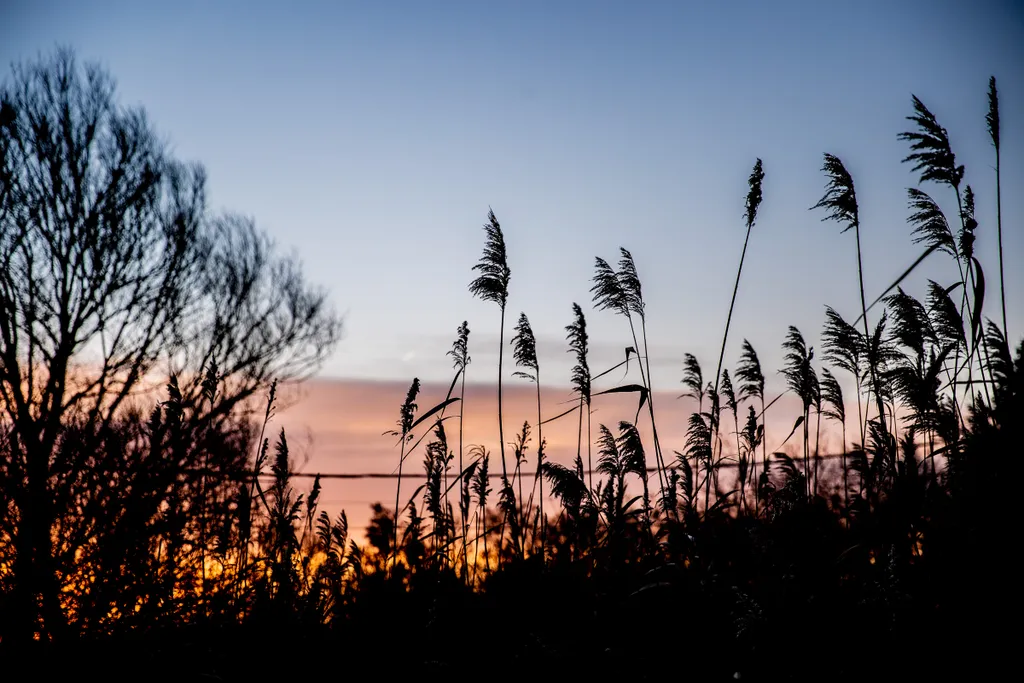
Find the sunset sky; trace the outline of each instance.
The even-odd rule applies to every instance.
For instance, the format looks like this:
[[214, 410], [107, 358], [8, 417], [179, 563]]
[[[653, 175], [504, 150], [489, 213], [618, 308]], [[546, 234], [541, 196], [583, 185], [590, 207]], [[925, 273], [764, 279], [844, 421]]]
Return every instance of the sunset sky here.
[[[655, 387], [662, 392], [672, 449], [682, 449], [685, 406], [677, 402], [683, 353], [693, 352], [712, 376], [744, 234], [742, 215], [747, 177], [756, 158], [765, 162], [764, 200], [745, 263], [725, 364], [734, 366], [743, 337], [757, 347], [773, 390], [781, 386], [779, 345], [789, 325], [797, 325], [815, 346], [827, 303], [852, 320], [860, 310], [853, 236], [809, 209], [823, 194], [822, 152], [836, 153], [853, 173], [860, 202], [867, 296], [872, 299], [920, 253], [906, 224], [906, 187], [916, 185], [897, 134], [906, 129], [912, 92], [922, 98], [946, 128], [978, 198], [978, 254], [989, 280], [987, 311], [995, 318], [998, 281], [995, 234], [994, 153], [985, 129], [987, 80], [995, 74], [1001, 94], [1004, 240], [1010, 336], [1024, 337], [1024, 230], [1024, 10], [1019, 2], [336, 2], [0, 2], [0, 62], [6, 65], [70, 44], [82, 59], [101, 61], [117, 79], [122, 102], [143, 105], [178, 157], [206, 164], [211, 207], [251, 215], [281, 246], [301, 257], [310, 280], [326, 288], [345, 322], [344, 338], [318, 378], [280, 418], [292, 433], [310, 434], [308, 471], [391, 471], [395, 458], [388, 430], [412, 376], [426, 380], [435, 399], [452, 374], [447, 352], [460, 322], [469, 321], [475, 405], [482, 415], [472, 427], [474, 441], [497, 445], [491, 409], [499, 322], [497, 306], [472, 299], [467, 289], [484, 237], [481, 226], [491, 206], [504, 227], [512, 273], [508, 312], [510, 324], [525, 310], [539, 338], [541, 377], [554, 396], [547, 412], [560, 412], [571, 363], [563, 338], [574, 300], [588, 312], [595, 371], [618, 362], [630, 340], [623, 320], [591, 309], [589, 290], [595, 255], [615, 259], [620, 245], [632, 250], [644, 282]], [[956, 264], [936, 254], [907, 285], [908, 292], [922, 294], [927, 277], [951, 283]], [[510, 427], [530, 418], [524, 381], [510, 379]], [[361, 505], [382, 496], [364, 488], [335, 492], [333, 500]], [[952, 218], [955, 200], [947, 189], [931, 187]]]

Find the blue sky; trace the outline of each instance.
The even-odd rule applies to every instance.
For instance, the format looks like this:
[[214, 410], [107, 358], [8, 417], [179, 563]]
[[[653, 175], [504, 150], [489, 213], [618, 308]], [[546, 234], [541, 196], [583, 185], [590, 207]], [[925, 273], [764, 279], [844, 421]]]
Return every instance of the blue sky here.
[[[807, 209], [822, 195], [821, 153], [836, 153], [853, 173], [860, 198], [868, 296], [872, 298], [917, 256], [906, 221], [905, 187], [916, 184], [898, 139], [915, 92], [939, 116], [979, 198], [979, 254], [989, 278], [989, 315], [997, 311], [993, 152], [984, 127], [988, 76], [997, 75], [1002, 95], [1004, 240], [1011, 335], [1024, 337], [1024, 230], [1024, 9], [1011, 2], [682, 3], [526, 2], [209, 3], [197, 2], [2, 2], [0, 61], [7, 65], [64, 44], [111, 69], [124, 103], [143, 105], [178, 156], [206, 164], [212, 208], [245, 213], [303, 260], [309, 279], [329, 289], [336, 308], [345, 315], [345, 337], [322, 372], [336, 377], [445, 379], [450, 373], [445, 352], [463, 318], [472, 328], [473, 380], [491, 380], [498, 327], [497, 307], [472, 299], [466, 288], [483, 243], [482, 222], [492, 206], [505, 229], [512, 271], [509, 319], [526, 310], [541, 341], [542, 369], [549, 382], [566, 383], [570, 361], [562, 343], [574, 300], [588, 308], [594, 255], [614, 258], [620, 245], [632, 250], [644, 282], [656, 384], [668, 389], [678, 383], [683, 352], [695, 352], [712, 372], [744, 233], [742, 216], [747, 177], [757, 156], [765, 165], [764, 203], [751, 242], [731, 331], [728, 366], [747, 336], [773, 369], [787, 325], [796, 324], [815, 343], [826, 303], [855, 319], [859, 305], [853, 236]], [[609, 313], [591, 313], [596, 368], [620, 358], [629, 330]], [[957, 270], [947, 258], [935, 255], [907, 288], [920, 294], [926, 276], [949, 283]], [[949, 190], [926, 188], [950, 208]]]

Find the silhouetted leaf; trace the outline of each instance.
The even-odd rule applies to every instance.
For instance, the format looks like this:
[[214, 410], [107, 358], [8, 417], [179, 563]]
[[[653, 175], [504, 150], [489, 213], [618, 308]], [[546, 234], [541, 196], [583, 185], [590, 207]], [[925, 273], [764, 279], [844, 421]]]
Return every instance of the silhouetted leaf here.
[[[940, 247], [934, 244], [929, 247], [891, 284], [866, 308], [870, 310], [890, 292], [894, 289], [922, 262], [930, 255]], [[863, 319], [863, 312], [855, 321], [854, 326]]]
[[[406, 450], [405, 458], [409, 457], [423, 441], [426, 438], [432, 434], [429, 430], [420, 435], [420, 436], [411, 447]], [[439, 424], [459, 416], [450, 416], [438, 417], [435, 424]]]
[[461, 400], [459, 397], [451, 397], [446, 399], [421, 415], [411, 424], [410, 431], [433, 415], [450, 405]]
[[[784, 440], [777, 448], [780, 448], [786, 444], [791, 437], [795, 434], [797, 429], [803, 424], [804, 420], [804, 416], [802, 415], [797, 418], [791, 431]], [[782, 454], [776, 453], [777, 456]]]
[[972, 257], [976, 278], [974, 290], [974, 306], [972, 312], [971, 328], [972, 342], [972, 347], [976, 347], [978, 343], [979, 335], [981, 329], [982, 313], [984, 303], [985, 291], [985, 280], [982, 266], [976, 257]]
[[620, 367], [628, 363], [629, 356], [627, 352], [627, 357], [625, 361], [620, 362], [608, 369], [596, 375], [591, 378], [592, 380], [596, 380], [610, 373]]
[[557, 415], [542, 421], [540, 424], [543, 425], [556, 420], [567, 415], [576, 411], [580, 406], [577, 404], [565, 411]]
[[640, 397], [637, 415], [644, 405], [648, 397], [648, 390], [644, 386], [636, 384], [631, 384], [612, 388], [593, 394], [595, 396], [616, 393], [640, 393]]

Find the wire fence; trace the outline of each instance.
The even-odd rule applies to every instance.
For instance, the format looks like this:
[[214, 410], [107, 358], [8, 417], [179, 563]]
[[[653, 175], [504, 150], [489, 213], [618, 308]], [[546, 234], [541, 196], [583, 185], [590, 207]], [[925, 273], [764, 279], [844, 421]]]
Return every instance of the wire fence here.
[[[290, 472], [288, 476], [298, 478], [312, 478], [349, 480], [368, 479], [426, 479], [428, 475], [423, 472], [411, 472], [402, 474], [377, 472], [343, 473], [303, 472]], [[729, 469], [738, 468], [739, 464], [734, 461], [725, 461], [720, 463], [716, 467], [722, 469]], [[845, 454], [836, 454], [821, 454], [812, 457], [820, 460], [840, 458]], [[517, 476], [536, 478], [538, 474], [534, 471], [519, 470]], [[488, 472], [488, 479], [500, 479], [503, 475], [499, 472]], [[583, 475], [603, 474], [597, 470], [588, 469], [583, 471]], [[262, 472], [257, 476], [264, 477], [274, 477], [274, 473]], [[654, 467], [646, 468], [647, 473], [658, 473], [658, 468]], [[802, 458], [793, 457], [793, 461], [799, 464]]]

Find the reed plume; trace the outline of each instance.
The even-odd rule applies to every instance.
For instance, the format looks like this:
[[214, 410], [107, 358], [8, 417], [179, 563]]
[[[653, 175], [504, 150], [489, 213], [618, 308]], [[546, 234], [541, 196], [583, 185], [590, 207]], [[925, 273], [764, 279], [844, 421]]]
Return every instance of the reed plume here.
[[[742, 346], [740, 362], [736, 370], [736, 377], [739, 382], [739, 400], [756, 399], [760, 400], [761, 408], [760, 417], [762, 434], [765, 430], [766, 421], [765, 388], [765, 378], [756, 351], [748, 340], [744, 339]], [[762, 476], [766, 476], [768, 467], [766, 439], [762, 438]], [[755, 492], [755, 515], [758, 511], [760, 495], [760, 487], [758, 483]], [[759, 482], [756, 472], [756, 457], [753, 461], [753, 477], [755, 484]]]
[[490, 301], [499, 305], [501, 316], [499, 339], [498, 382], [498, 406], [499, 440], [501, 451], [503, 475], [507, 477], [507, 468], [503, 430], [502, 389], [505, 315], [511, 272], [507, 264], [507, 253], [501, 227], [493, 211], [489, 209], [488, 222], [484, 224], [486, 239], [483, 253], [480, 260], [472, 269], [481, 273], [469, 284], [469, 291], [475, 296], [485, 301]]
[[809, 415], [810, 407], [819, 401], [819, 386], [816, 374], [812, 366], [812, 362], [814, 355], [813, 348], [807, 346], [801, 332], [795, 327], [790, 325], [783, 347], [785, 351], [785, 367], [780, 371], [785, 378], [787, 385], [801, 400], [803, 408], [802, 422], [803, 430], [803, 449], [804, 473], [808, 487], [807, 494], [811, 494], [810, 486], [811, 472], [809, 465]]
[[727, 342], [741, 275], [750, 236], [762, 198], [762, 183], [765, 176], [762, 166], [762, 161], [758, 157], [748, 180], [748, 193], [746, 198], [744, 218], [746, 225], [746, 234], [737, 271], [730, 305], [728, 313], [715, 378], [715, 389], [718, 389]]
[[995, 149], [996, 159], [996, 198], [997, 234], [999, 261], [1000, 291], [1003, 332], [1004, 336], [1009, 337], [1009, 333], [1007, 325], [1002, 228], [1001, 213], [1001, 175], [1000, 152], [1000, 124], [998, 94], [995, 77], [991, 76], [989, 82], [989, 89], [988, 94], [989, 110], [986, 116], [987, 129]]
[[845, 406], [841, 386], [828, 368], [823, 368], [820, 384], [820, 397], [824, 407], [822, 413], [826, 418], [834, 420], [841, 426], [842, 434], [842, 451], [843, 491], [844, 503], [848, 503], [848, 475], [847, 470], [846, 423]]
[[[632, 254], [626, 249], [620, 247], [620, 258], [617, 271], [604, 260], [598, 256], [595, 261], [595, 274], [593, 278], [591, 290], [595, 307], [601, 310], [611, 310], [626, 317], [634, 344], [632, 348], [635, 353], [641, 347], [634, 322], [635, 316], [640, 322], [644, 353], [642, 358], [637, 358], [645, 397], [651, 420], [656, 462], [660, 488], [664, 497], [666, 489], [665, 466], [660, 444], [655, 417], [650, 372], [649, 355], [647, 350], [645, 305], [642, 293], [642, 286]], [[627, 348], [627, 362], [630, 355]]]
[[[464, 495], [460, 503], [460, 511], [463, 547], [461, 552], [466, 559], [467, 547], [468, 493], [468, 485], [467, 476], [471, 476], [472, 472], [467, 473], [464, 463], [464, 415], [466, 371], [471, 359], [468, 350], [468, 340], [470, 331], [466, 320], [458, 328], [456, 338], [448, 355], [452, 357], [454, 368], [460, 381], [459, 443], [459, 471], [462, 478]], [[468, 570], [465, 574], [468, 580]]]
[[587, 414], [587, 467], [589, 479], [589, 487], [593, 490], [593, 471], [591, 437], [591, 374], [587, 357], [589, 341], [585, 316], [581, 308], [577, 303], [573, 303], [573, 322], [566, 327], [567, 337], [569, 344], [568, 352], [575, 354], [576, 362], [571, 371], [571, 383], [574, 393], [580, 398], [577, 449], [577, 459], [582, 459], [582, 447], [581, 449], [583, 412], [585, 407]]
[[406, 455], [406, 445], [412, 438], [411, 432], [415, 418], [415, 413], [417, 409], [416, 399], [420, 390], [420, 383], [418, 378], [414, 378], [406, 397], [400, 409], [400, 416], [397, 422], [398, 429], [386, 433], [399, 437], [400, 443], [400, 458], [398, 466], [398, 476], [396, 486], [396, 498], [394, 524], [393, 553], [392, 570], [397, 562], [398, 548], [398, 531], [401, 514], [400, 501], [400, 492], [403, 466]]
[[[546, 545], [546, 518], [544, 514], [544, 494], [543, 481], [544, 445], [541, 414], [541, 394], [539, 368], [535, 336], [526, 314], [521, 312], [512, 340], [514, 360], [517, 366], [524, 369], [516, 371], [513, 375], [535, 383], [537, 400], [537, 468], [535, 482], [539, 489], [539, 514], [541, 525], [541, 551], [543, 556]], [[530, 504], [526, 505], [528, 510], [532, 508], [533, 490], [531, 486]]]
[[[822, 220], [833, 220], [845, 226], [840, 232], [844, 233], [851, 229], [854, 230], [856, 242], [859, 284], [865, 340], [870, 337], [867, 314], [867, 308], [864, 288], [863, 265], [860, 234], [859, 209], [853, 179], [839, 158], [826, 152], [824, 160], [823, 170], [829, 179], [824, 196], [811, 209], [824, 208], [827, 216]], [[871, 382], [871, 388], [874, 393], [881, 424], [885, 425], [885, 413], [880, 394], [877, 374], [874, 367], [869, 364], [869, 371]]]

